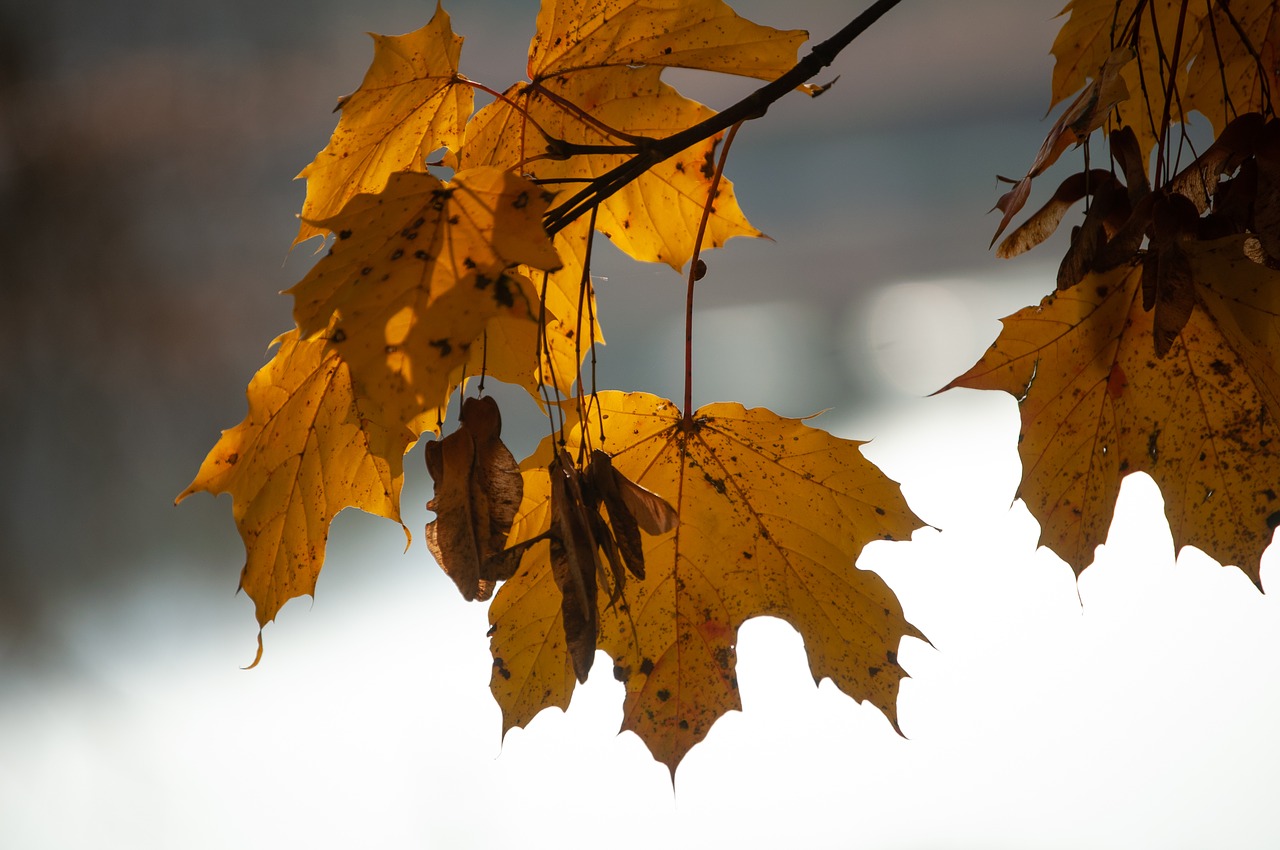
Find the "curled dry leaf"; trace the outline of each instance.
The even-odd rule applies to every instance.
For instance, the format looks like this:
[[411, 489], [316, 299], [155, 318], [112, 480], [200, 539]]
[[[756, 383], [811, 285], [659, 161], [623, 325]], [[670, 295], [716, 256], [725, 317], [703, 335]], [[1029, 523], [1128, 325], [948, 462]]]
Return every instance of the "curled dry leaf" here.
[[497, 581], [509, 579], [515, 562], [501, 557], [522, 496], [523, 484], [516, 461], [501, 439], [501, 415], [493, 397], [467, 398], [463, 403], [459, 429], [439, 440], [425, 444], [426, 464], [435, 486], [435, 494], [426, 507], [436, 513], [436, 519], [426, 525], [426, 540], [430, 551], [467, 600], [486, 600], [491, 596]]
[[1112, 173], [1101, 168], [1071, 175], [1061, 183], [1050, 200], [1007, 236], [997, 249], [997, 256], [1003, 259], [1015, 257], [1037, 246], [1053, 234], [1072, 205], [1088, 195], [1119, 186]]
[[1095, 79], [1090, 82], [1056, 122], [1044, 141], [1028, 172], [1021, 180], [1014, 182], [1014, 187], [998, 200], [994, 208], [1005, 213], [990, 244], [994, 245], [1029, 197], [1032, 180], [1051, 166], [1069, 146], [1085, 141], [1092, 132], [1102, 126], [1113, 108], [1129, 97], [1129, 91], [1119, 73], [1132, 59], [1134, 54], [1127, 48], [1121, 47], [1113, 51], [1102, 63]]
[[594, 659], [598, 631], [597, 600], [601, 579], [610, 585], [609, 604], [610, 608], [623, 596], [627, 571], [640, 580], [646, 575], [640, 531], [657, 536], [676, 528], [677, 513], [665, 500], [630, 480], [614, 468], [608, 453], [593, 449], [586, 471], [579, 470], [566, 450], [558, 449], [548, 471], [550, 482], [550, 529], [542, 535], [507, 551], [521, 553], [538, 538], [548, 537], [553, 576], [562, 596], [561, 610], [567, 647], [577, 681], [585, 681]]

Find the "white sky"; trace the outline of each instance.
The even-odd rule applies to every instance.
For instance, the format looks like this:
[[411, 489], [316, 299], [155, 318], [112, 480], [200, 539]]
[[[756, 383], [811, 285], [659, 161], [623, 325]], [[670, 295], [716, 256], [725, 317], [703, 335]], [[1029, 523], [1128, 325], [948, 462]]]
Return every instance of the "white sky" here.
[[[1260, 848], [1280, 845], [1280, 686], [1280, 602], [1257, 593], [1243, 576], [1189, 549], [1175, 565], [1154, 484], [1139, 475], [1126, 481], [1111, 538], [1077, 588], [1066, 565], [1036, 545], [1037, 527], [1020, 503], [1008, 507], [1016, 481], [1016, 407], [1002, 394], [961, 391], [911, 401], [860, 424], [827, 413], [823, 425], [849, 436], [879, 435], [867, 453], [902, 484], [913, 509], [932, 525], [909, 542], [870, 545], [860, 563], [883, 574], [935, 648], [908, 640], [899, 657], [912, 676], [901, 688], [901, 739], [878, 712], [809, 679], [799, 635], [778, 620], [751, 621], [741, 632], [738, 674], [745, 710], [722, 718], [679, 768], [674, 795], [666, 772], [631, 734], [619, 735], [621, 686], [600, 674], [579, 690], [569, 713], [547, 712], [499, 743], [500, 715], [488, 692], [489, 659], [484, 607], [463, 603], [417, 542], [406, 556], [394, 525], [350, 513], [337, 521], [318, 602], [293, 601], [267, 633], [267, 658], [254, 672], [236, 669], [252, 657], [253, 632], [248, 602], [159, 584], [147, 595], [67, 613], [78, 651], [95, 676], [31, 692], [0, 707], [0, 832], [11, 847], [249, 848], [674, 846], [937, 848]], [[888, 290], [873, 313], [883, 349], [931, 324], [928, 304], [946, 307], [957, 293], [981, 309], [983, 288], [967, 281], [933, 281]], [[916, 362], [902, 380], [926, 383], [950, 351], [971, 349], [976, 339], [936, 337], [939, 360]], [[412, 529], [426, 519], [422, 495], [411, 488], [405, 499]]]

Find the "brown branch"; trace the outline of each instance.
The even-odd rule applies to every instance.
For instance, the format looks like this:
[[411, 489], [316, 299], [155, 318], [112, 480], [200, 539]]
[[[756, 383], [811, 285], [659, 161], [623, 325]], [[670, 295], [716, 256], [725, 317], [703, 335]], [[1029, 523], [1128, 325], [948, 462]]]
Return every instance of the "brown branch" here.
[[832, 37], [817, 45], [791, 69], [780, 77], [758, 89], [731, 107], [685, 130], [654, 141], [626, 162], [600, 176], [588, 186], [545, 214], [544, 224], [549, 234], [553, 235], [633, 181], [657, 164], [741, 121], [756, 119], [765, 115], [770, 105], [814, 76], [833, 62], [840, 52], [887, 12], [898, 4], [901, 0], [878, 0]]

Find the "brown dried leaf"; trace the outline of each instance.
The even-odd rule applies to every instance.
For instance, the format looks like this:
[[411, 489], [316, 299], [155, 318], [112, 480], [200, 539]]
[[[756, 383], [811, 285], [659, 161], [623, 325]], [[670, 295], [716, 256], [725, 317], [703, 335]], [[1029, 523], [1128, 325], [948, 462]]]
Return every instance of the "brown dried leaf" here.
[[426, 541], [438, 564], [453, 580], [466, 600], [486, 600], [491, 596], [497, 581], [511, 577], [500, 558], [522, 497], [523, 483], [515, 459], [500, 439], [501, 419], [497, 403], [490, 397], [465, 399], [462, 409], [460, 427], [450, 435], [426, 445], [426, 462], [435, 486], [435, 495], [426, 507], [438, 516], [426, 526]]
[[1007, 237], [997, 249], [997, 256], [1003, 259], [1009, 259], [1027, 251], [1041, 243], [1052, 235], [1071, 206], [1089, 194], [1119, 188], [1119, 184], [1110, 172], [1102, 169], [1094, 169], [1088, 172], [1080, 172], [1069, 177], [1061, 183], [1050, 200]]

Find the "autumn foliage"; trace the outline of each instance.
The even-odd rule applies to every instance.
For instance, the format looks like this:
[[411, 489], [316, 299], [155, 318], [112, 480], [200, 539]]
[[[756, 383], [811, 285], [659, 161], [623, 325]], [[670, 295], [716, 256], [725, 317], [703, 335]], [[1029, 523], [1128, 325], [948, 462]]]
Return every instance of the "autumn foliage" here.
[[[723, 173], [737, 131], [780, 97], [824, 92], [806, 83], [897, 1], [881, 0], [801, 57], [807, 34], [751, 24], [718, 0], [542, 0], [524, 80], [499, 92], [458, 73], [461, 42], [443, 9], [412, 34], [374, 37], [374, 59], [359, 89], [339, 101], [340, 119], [329, 143], [308, 166], [298, 242], [321, 236], [323, 254], [291, 294], [295, 324], [248, 387], [249, 415], [217, 442], [186, 492], [229, 493], [248, 556], [240, 579], [264, 627], [290, 598], [314, 592], [333, 516], [350, 506], [398, 521], [404, 454], [427, 434], [426, 468], [435, 486], [427, 547], [467, 600], [490, 600], [492, 689], [507, 730], [569, 700], [604, 652], [625, 689], [624, 722], [671, 771], [725, 711], [739, 708], [735, 647], [739, 627], [752, 616], [779, 616], [803, 635], [813, 676], [881, 709], [895, 726], [902, 637], [923, 638], [880, 577], [854, 565], [868, 542], [907, 539], [920, 524], [893, 483], [864, 458], [858, 446], [803, 421], [727, 402], [691, 409], [692, 354], [687, 353], [684, 402], [601, 389], [583, 365], [603, 339], [591, 267], [593, 242], [602, 236], [636, 260], [666, 264], [687, 274], [687, 311], [707, 267], [700, 254], [736, 236], [756, 237]], [[1276, 415], [1280, 412], [1280, 126], [1275, 117], [1280, 15], [1270, 1], [1080, 0], [1070, 4], [1054, 50], [1053, 103], [1070, 100], [1023, 177], [999, 200], [998, 254], [1010, 258], [1040, 245], [1084, 202], [1051, 295], [1010, 317], [986, 356], [948, 386], [1004, 390], [1020, 400], [1023, 498], [1041, 525], [1043, 541], [1080, 572], [1106, 536], [1123, 476], [1144, 470], [1162, 487], [1176, 544], [1193, 544], [1259, 581], [1260, 556], [1280, 518]], [[522, 386], [547, 415], [547, 438], [520, 463], [501, 441], [502, 417], [485, 381]], [[743, 101], [720, 114], [686, 98], [661, 78], [670, 66], [765, 80]], [[1100, 145], [1109, 153], [1064, 180], [1044, 205], [1005, 235], [1031, 198], [1034, 182], [1074, 147]]]

